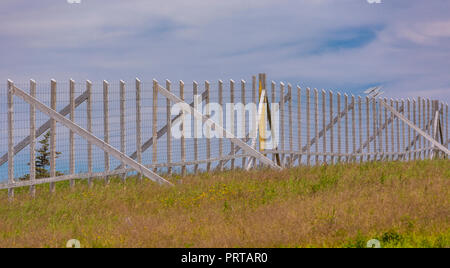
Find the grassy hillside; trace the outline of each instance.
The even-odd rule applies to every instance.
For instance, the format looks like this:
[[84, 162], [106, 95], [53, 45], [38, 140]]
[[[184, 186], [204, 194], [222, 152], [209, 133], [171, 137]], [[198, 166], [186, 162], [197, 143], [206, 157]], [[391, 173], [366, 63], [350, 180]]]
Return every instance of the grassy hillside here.
[[403, 163], [399, 162], [293, 168], [279, 172], [271, 170], [260, 170], [248, 172], [234, 171], [201, 174], [184, 178], [174, 177], [169, 179], [177, 183], [176, 187], [161, 187], [148, 181], [138, 182], [132, 179], [124, 184], [115, 179], [107, 187], [99, 180], [93, 189], [88, 189], [85, 182], [78, 182], [75, 190], [70, 190], [67, 183], [57, 184], [57, 193], [53, 195], [48, 194], [48, 185], [39, 186], [37, 196], [33, 201], [28, 195], [28, 189], [16, 190], [16, 200], [9, 204], [6, 191], [0, 192], [0, 247], [64, 247], [68, 239], [79, 239], [83, 247], [365, 247], [367, 241], [373, 238], [380, 240], [383, 247], [450, 247], [450, 160]]

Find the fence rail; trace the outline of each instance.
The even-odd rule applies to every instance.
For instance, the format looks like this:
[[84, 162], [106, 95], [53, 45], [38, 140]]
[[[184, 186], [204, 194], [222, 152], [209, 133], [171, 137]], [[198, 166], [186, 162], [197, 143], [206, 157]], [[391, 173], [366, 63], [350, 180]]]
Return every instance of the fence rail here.
[[[269, 89], [265, 73], [252, 77], [251, 81], [223, 81], [186, 84], [182, 81], [174, 85], [169, 79], [162, 84], [155, 80], [149, 83], [136, 79], [131, 85], [124, 82], [95, 84], [89, 81], [62, 83], [52, 80], [49, 85], [33, 82], [16, 84], [9, 79], [5, 89], [0, 91], [0, 99], [8, 101], [0, 106], [4, 131], [0, 133], [0, 189], [7, 189], [12, 199], [16, 187], [30, 187], [31, 195], [35, 194], [35, 185], [49, 183], [51, 192], [55, 191], [55, 183], [68, 180], [73, 188], [76, 180], [87, 179], [90, 186], [94, 178], [103, 178], [107, 184], [112, 176], [119, 176], [125, 181], [128, 175], [137, 175], [141, 180], [145, 177], [164, 184], [171, 184], [161, 176], [174, 173], [186, 174], [207, 171], [239, 168], [248, 169], [263, 166], [282, 168], [298, 165], [313, 165], [373, 161], [404, 161], [449, 157], [448, 104], [427, 98], [407, 99], [391, 99], [349, 95], [338, 92], [313, 89], [271, 81]], [[214, 108], [216, 104], [223, 108], [219, 113]], [[49, 133], [48, 144], [44, 139], [44, 133]], [[257, 107], [253, 114], [247, 107]], [[176, 103], [183, 109], [175, 110]]]

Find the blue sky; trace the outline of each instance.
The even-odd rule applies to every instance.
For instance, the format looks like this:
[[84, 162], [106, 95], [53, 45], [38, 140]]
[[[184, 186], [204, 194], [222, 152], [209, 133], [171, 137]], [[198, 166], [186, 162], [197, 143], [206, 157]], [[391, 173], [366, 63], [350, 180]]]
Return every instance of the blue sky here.
[[149, 82], [152, 78], [190, 81], [194, 80], [247, 79], [259, 72], [267, 72], [269, 79], [307, 86], [360, 94], [367, 86], [382, 84], [388, 97], [407, 97], [424, 96], [450, 102], [450, 0], [383, 0], [381, 4], [370, 4], [365, 0], [189, 0], [156, 0], [152, 1], [134, 0], [82, 0], [82, 4], [68, 4], [66, 0], [1, 0], [0, 5], [0, 79], [4, 82], [8, 78], [18, 81], [26, 81], [31, 78], [46, 82], [52, 78], [62, 81], [70, 79], [100, 81], [104, 79], [112, 81], [131, 80], [137, 76]]

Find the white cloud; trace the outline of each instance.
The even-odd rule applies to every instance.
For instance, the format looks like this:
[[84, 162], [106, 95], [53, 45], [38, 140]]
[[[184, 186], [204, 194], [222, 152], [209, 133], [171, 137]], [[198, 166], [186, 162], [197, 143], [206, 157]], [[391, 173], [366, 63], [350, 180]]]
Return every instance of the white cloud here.
[[[293, 83], [307, 83], [310, 87], [347, 88], [353, 89], [368, 84], [383, 83], [394, 96], [423, 92], [424, 88], [448, 90], [450, 83], [449, 73], [450, 47], [450, 22], [445, 11], [450, 9], [449, 1], [386, 1], [379, 5], [370, 5], [364, 0], [311, 0], [307, 1], [287, 0], [206, 1], [202, 0], [145, 1], [141, 0], [82, 1], [78, 6], [49, 0], [31, 1], [1, 1], [0, 10], [10, 10], [0, 13], [0, 50], [2, 61], [0, 65], [0, 77], [10, 77], [18, 80], [33, 77], [39, 80], [54, 78], [59, 80], [76, 79], [107, 80], [132, 79], [137, 76], [149, 80], [153, 78], [189, 81], [207, 79], [248, 78], [252, 74], [265, 70], [271, 79], [286, 79]], [[348, 34], [366, 29], [375, 31], [375, 38], [366, 45], [349, 49], [326, 49], [317, 53], [317, 49], [329, 45], [330, 41], [345, 39]], [[440, 95], [449, 100], [450, 96], [444, 92]]]

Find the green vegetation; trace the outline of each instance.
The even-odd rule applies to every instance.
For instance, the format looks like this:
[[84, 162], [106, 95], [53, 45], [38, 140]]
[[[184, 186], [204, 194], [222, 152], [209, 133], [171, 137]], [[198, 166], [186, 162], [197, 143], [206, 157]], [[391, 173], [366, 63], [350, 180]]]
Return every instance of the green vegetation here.
[[[43, 139], [39, 141], [40, 146], [41, 147], [36, 150], [37, 155], [36, 156], [35, 166], [36, 176], [37, 179], [50, 177], [50, 171], [49, 173], [48, 168], [50, 165], [50, 155], [51, 157], [50, 148], [50, 131], [49, 131], [44, 134], [44, 135]], [[18, 179], [21, 180], [29, 180], [30, 178], [30, 174], [28, 174]], [[55, 159], [58, 158], [61, 153], [62, 152], [55, 152]], [[63, 175], [63, 174], [59, 172], [55, 172], [57, 176]]]
[[268, 170], [211, 172], [183, 178], [176, 176], [168, 178], [177, 185], [173, 187], [161, 187], [147, 180], [140, 182], [133, 178], [122, 184], [118, 178], [106, 185], [99, 179], [91, 190], [84, 181], [79, 181], [72, 191], [68, 182], [58, 183], [56, 194], [49, 194], [47, 185], [38, 185], [36, 199], [29, 197], [27, 188], [17, 189], [15, 201], [8, 203], [6, 191], [0, 191], [0, 247], [64, 247], [68, 239], [79, 239], [83, 247], [366, 247], [367, 240], [378, 239], [383, 247], [450, 247], [450, 161], [445, 160], [410, 162], [380, 162], [331, 166], [301, 167], [280, 171]]

